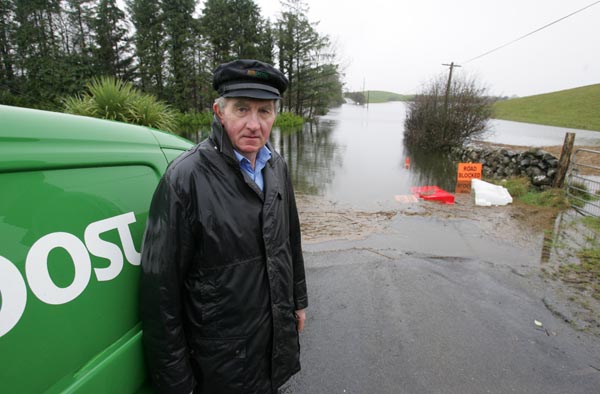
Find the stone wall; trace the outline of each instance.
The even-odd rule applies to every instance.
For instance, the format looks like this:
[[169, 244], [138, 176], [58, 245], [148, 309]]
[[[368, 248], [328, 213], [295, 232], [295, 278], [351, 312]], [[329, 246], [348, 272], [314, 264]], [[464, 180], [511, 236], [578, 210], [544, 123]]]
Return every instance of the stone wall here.
[[483, 177], [499, 179], [507, 178], [515, 176], [528, 176], [532, 184], [540, 189], [544, 189], [551, 186], [557, 171], [558, 163], [558, 159], [550, 153], [540, 149], [521, 151], [505, 149], [475, 147], [470, 146], [455, 150], [452, 155], [460, 162], [475, 162], [482, 163], [482, 167]]

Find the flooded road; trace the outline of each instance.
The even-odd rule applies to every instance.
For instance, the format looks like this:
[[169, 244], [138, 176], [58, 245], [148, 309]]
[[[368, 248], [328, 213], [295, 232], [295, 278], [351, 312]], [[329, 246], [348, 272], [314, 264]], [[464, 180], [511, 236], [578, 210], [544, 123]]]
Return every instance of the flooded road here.
[[490, 131], [484, 135], [483, 140], [495, 143], [504, 144], [530, 146], [545, 146], [560, 145], [562, 146], [566, 132], [572, 132], [576, 133], [576, 145], [581, 145], [600, 146], [600, 132], [595, 131], [571, 129], [567, 128], [541, 125], [492, 119], [489, 124]]

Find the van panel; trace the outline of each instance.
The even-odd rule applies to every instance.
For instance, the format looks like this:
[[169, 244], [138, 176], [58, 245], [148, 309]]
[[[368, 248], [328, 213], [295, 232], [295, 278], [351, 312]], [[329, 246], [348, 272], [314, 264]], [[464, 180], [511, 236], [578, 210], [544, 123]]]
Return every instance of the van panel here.
[[[77, 393], [134, 393], [146, 387], [138, 312], [139, 251], [153, 192], [169, 161], [193, 144], [169, 134], [138, 126], [49, 112], [0, 106], [0, 366], [0, 393], [70, 392]], [[160, 147], [169, 146], [167, 155]]]
[[[16, 107], [0, 106], [0, 172], [40, 169], [78, 167], [121, 164], [128, 163], [151, 163], [160, 173], [164, 172], [165, 163], [157, 147], [157, 139], [154, 134], [159, 133], [147, 128], [118, 122], [44, 111], [38, 111]], [[162, 132], [166, 138], [180, 139]]]

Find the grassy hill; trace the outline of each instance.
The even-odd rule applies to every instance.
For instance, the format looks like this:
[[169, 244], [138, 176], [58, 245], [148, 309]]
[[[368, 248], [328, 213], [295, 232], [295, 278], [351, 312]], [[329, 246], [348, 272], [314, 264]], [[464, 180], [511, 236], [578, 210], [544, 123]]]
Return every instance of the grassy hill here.
[[577, 88], [550, 93], [513, 99], [497, 102], [494, 106], [495, 113], [494, 118], [508, 120], [556, 126], [568, 128], [574, 128], [600, 131], [600, 84], [596, 84]]
[[[369, 103], [382, 103], [394, 101], [406, 101], [410, 100], [414, 96], [408, 95], [404, 95], [391, 92], [383, 91], [365, 91], [364, 95], [366, 99], [368, 96]], [[363, 92], [353, 92], [349, 93], [346, 93], [345, 96], [352, 98], [352, 94], [353, 95], [359, 94]]]
[[364, 93], [368, 96], [369, 103], [381, 103], [393, 101], [406, 101], [410, 100], [413, 96], [399, 94], [391, 92], [383, 91], [369, 91]]

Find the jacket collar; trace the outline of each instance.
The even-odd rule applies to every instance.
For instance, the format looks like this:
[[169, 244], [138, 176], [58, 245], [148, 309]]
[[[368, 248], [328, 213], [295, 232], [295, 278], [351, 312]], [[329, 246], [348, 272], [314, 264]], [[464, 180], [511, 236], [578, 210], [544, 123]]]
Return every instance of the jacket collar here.
[[235, 157], [232, 144], [216, 114], [212, 116], [213, 118], [210, 137], [213, 142], [215, 146], [221, 153], [235, 161]]

